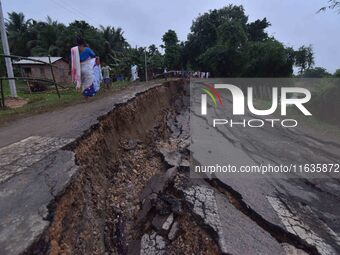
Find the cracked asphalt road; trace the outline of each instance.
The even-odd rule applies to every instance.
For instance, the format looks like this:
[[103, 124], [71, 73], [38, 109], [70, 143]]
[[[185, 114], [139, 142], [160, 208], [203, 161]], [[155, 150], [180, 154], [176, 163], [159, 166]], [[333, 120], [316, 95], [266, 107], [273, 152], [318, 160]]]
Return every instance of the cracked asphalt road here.
[[16, 120], [5, 126], [0, 127], [0, 245], [0, 254], [20, 254], [39, 237], [49, 225], [48, 212], [48, 207], [55, 198], [62, 193], [69, 184], [72, 177], [78, 170], [73, 152], [62, 150], [63, 147], [81, 136], [95, 124], [98, 123], [98, 117], [105, 115], [118, 105], [134, 98], [137, 94], [162, 84], [145, 84], [132, 86], [120, 92], [86, 104], [80, 104], [49, 112]]
[[[185, 200], [191, 207], [193, 217], [202, 225], [211, 227], [211, 234], [217, 242], [222, 253], [227, 254], [306, 254], [306, 250], [313, 254], [340, 254], [340, 221], [339, 217], [340, 181], [332, 176], [319, 176], [320, 178], [306, 178], [309, 176], [289, 176], [295, 178], [275, 178], [263, 176], [261, 178], [215, 174], [219, 181], [215, 184], [204, 175], [204, 180], [189, 179], [180, 190]], [[0, 152], [7, 155], [0, 165], [9, 176], [0, 176], [0, 206], [1, 210], [0, 239], [0, 247], [5, 251], [11, 250], [15, 254], [23, 250], [23, 244], [32, 242], [47, 226], [47, 216], [46, 205], [66, 186], [70, 178], [78, 169], [74, 164], [74, 153], [57, 149], [82, 134], [98, 121], [97, 118], [112, 109], [114, 103], [126, 100], [146, 87], [136, 87], [113, 98], [108, 98], [88, 104], [88, 112], [84, 113], [82, 105], [28, 118], [15, 122], [15, 136], [9, 136], [14, 129], [9, 126], [0, 129]], [[219, 127], [215, 129], [207, 125], [207, 119], [195, 113], [190, 115], [185, 111], [177, 116], [171, 127], [175, 137], [179, 136], [179, 151], [170, 151], [160, 150], [169, 165], [184, 168], [189, 164], [184, 161], [180, 152], [189, 145], [189, 127], [186, 122], [190, 119], [192, 149], [194, 159], [201, 164], [214, 163], [214, 159], [219, 158], [231, 164], [255, 165], [260, 164], [287, 164], [339, 162], [340, 144], [313, 136], [299, 129], [265, 128], [260, 129]], [[166, 246], [171, 239], [166, 240], [155, 232], [143, 234], [141, 242], [141, 254], [166, 254]], [[15, 151], [27, 153], [21, 156], [29, 158], [24, 165], [15, 158]], [[226, 113], [217, 109], [213, 112], [220, 118], [232, 118], [231, 112]], [[9, 170], [11, 165], [20, 170], [20, 165], [26, 169], [17, 176]], [[226, 108], [232, 109], [230, 98], [226, 97], [222, 99]], [[25, 145], [36, 142], [37, 154]], [[44, 160], [35, 155], [43, 153]], [[249, 113], [245, 119], [254, 118]], [[35, 129], [37, 123], [45, 123]], [[25, 138], [31, 136], [28, 140], [17, 141]], [[6, 181], [1, 185], [1, 178]], [[47, 133], [51, 137], [44, 137]], [[60, 120], [64, 118], [65, 124]]]
[[[232, 176], [225, 173], [216, 173], [216, 177], [223, 183], [235, 194], [241, 198], [243, 202], [266, 221], [280, 227], [297, 236], [316, 249], [319, 254], [340, 254], [340, 209], [339, 205], [340, 199], [340, 175], [332, 175], [326, 174], [315, 176], [304, 175], [299, 177], [294, 175], [277, 177], [269, 176], [256, 177], [236, 175]], [[201, 117], [200, 109], [192, 109], [191, 116], [191, 122], [192, 144], [191, 149], [194, 160], [200, 165], [211, 165], [227, 163], [234, 165], [258, 165], [262, 164], [283, 165], [311, 163], [340, 163], [340, 145], [336, 142], [312, 135], [299, 128], [290, 129], [279, 127], [272, 128], [268, 125], [262, 128], [232, 127], [223, 124], [213, 129], [212, 118], [233, 120], [238, 121], [258, 118], [249, 113], [241, 118], [232, 115], [232, 99], [226, 94], [222, 96], [224, 110], [209, 108], [208, 116]], [[200, 98], [196, 97], [192, 100], [199, 102]], [[241, 231], [238, 236], [242, 238]], [[241, 220], [233, 218], [237, 222]]]

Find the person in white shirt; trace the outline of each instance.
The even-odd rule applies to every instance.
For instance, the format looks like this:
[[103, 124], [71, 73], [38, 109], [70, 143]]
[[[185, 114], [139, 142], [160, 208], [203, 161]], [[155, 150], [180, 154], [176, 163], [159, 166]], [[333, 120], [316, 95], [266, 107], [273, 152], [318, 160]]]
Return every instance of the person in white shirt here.
[[108, 89], [111, 82], [110, 75], [111, 68], [107, 65], [103, 67], [102, 69], [103, 75], [103, 79], [104, 83]]
[[131, 77], [132, 81], [135, 81], [139, 79], [138, 74], [138, 66], [134, 64], [132, 65], [131, 66]]

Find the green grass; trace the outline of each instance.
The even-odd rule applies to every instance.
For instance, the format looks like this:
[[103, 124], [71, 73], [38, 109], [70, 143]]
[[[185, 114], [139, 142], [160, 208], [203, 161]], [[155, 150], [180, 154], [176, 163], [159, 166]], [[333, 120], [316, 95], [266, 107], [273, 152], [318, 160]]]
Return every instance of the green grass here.
[[[321, 120], [314, 116], [305, 116], [300, 112], [299, 112], [295, 109], [291, 108], [287, 108], [287, 115], [291, 119], [296, 119], [298, 122], [300, 126], [310, 129], [314, 131], [318, 134], [330, 136], [336, 136], [339, 140], [340, 136], [340, 129], [338, 126], [330, 124], [322, 120]], [[271, 108], [272, 102], [268, 100], [259, 99], [255, 99], [257, 100], [254, 100], [255, 107], [259, 109], [267, 109]], [[275, 116], [279, 116], [280, 115], [280, 111], [279, 107], [273, 115]]]
[[[42, 92], [35, 92], [31, 94], [28, 91], [27, 85], [23, 82], [18, 81], [20, 82], [16, 82], [16, 85], [18, 97], [22, 98], [28, 101], [27, 105], [14, 109], [6, 108], [3, 110], [0, 109], [0, 123], [2, 124], [7, 121], [14, 119], [18, 117], [36, 113], [48, 111], [58, 107], [59, 106], [64, 106], [80, 102], [81, 98], [74, 88], [70, 86], [67, 87], [67, 89], [60, 91], [61, 98], [59, 99], [58, 95], [53, 87], [49, 87], [49, 90]], [[5, 97], [11, 96], [9, 88], [7, 82], [3, 83], [4, 93]]]

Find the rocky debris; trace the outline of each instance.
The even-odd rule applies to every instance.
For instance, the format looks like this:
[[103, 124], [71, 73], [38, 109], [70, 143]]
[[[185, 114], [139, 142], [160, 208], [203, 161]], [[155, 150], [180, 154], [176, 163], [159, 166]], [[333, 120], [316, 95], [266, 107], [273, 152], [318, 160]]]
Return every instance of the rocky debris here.
[[167, 125], [171, 132], [173, 137], [179, 137], [179, 136], [181, 133], [181, 129], [182, 128], [178, 127], [176, 120], [176, 116], [171, 112], [169, 112], [166, 117], [167, 123]]
[[179, 165], [181, 161], [181, 154], [177, 151], [171, 151], [166, 148], [162, 148], [161, 147], [160, 152], [163, 156], [164, 157], [164, 161], [170, 165], [171, 166], [175, 167], [179, 166]]
[[128, 151], [131, 150], [135, 149], [138, 146], [136, 145], [143, 143], [139, 140], [130, 139], [127, 141], [121, 141], [120, 146], [120, 148], [124, 148], [123, 149]]
[[[141, 209], [138, 214], [137, 218], [137, 222], [139, 225], [144, 223], [147, 221], [147, 217], [150, 211], [154, 208], [159, 211], [162, 216], [169, 214], [173, 211], [180, 212], [181, 206], [176, 203], [176, 199], [167, 198], [161, 195], [163, 192], [173, 180], [177, 172], [177, 168], [174, 167], [169, 169], [165, 172], [153, 175], [145, 186], [139, 197], [139, 201], [141, 201]], [[161, 219], [155, 218], [155, 223], [157, 226]]]
[[[174, 236], [168, 234], [167, 238], [169, 239], [169, 242], [166, 249], [168, 254], [174, 254], [172, 255], [182, 254], [213, 255], [222, 254], [218, 246], [209, 233], [196, 222], [190, 214], [187, 214], [177, 218], [170, 231], [175, 234], [173, 240], [170, 240]], [[178, 222], [178, 230], [176, 234], [177, 225], [176, 222]]]
[[144, 200], [149, 198], [150, 195], [154, 193], [157, 194], [161, 193], [170, 183], [173, 179], [176, 174], [178, 168], [174, 167], [169, 169], [164, 173], [156, 174], [153, 176], [151, 178], [141, 193], [140, 198], [141, 201], [145, 201]]
[[[140, 201], [144, 201], [142, 205], [142, 213], [147, 214], [151, 207], [150, 196], [153, 192], [160, 191], [161, 189], [156, 180], [155, 176], [157, 176], [161, 165], [161, 161], [159, 157], [152, 152], [147, 145], [143, 143], [139, 143], [134, 149], [126, 151], [124, 148], [124, 157], [117, 163], [117, 173], [113, 179], [114, 186], [109, 188], [110, 197], [112, 204], [118, 207], [123, 212], [123, 216], [126, 220], [126, 233], [130, 233], [127, 237], [128, 240], [132, 238], [134, 232], [136, 231], [134, 225], [134, 220], [140, 213], [141, 205]], [[149, 193], [144, 190], [146, 186], [150, 187]], [[148, 201], [144, 202], [146, 197]]]
[[[163, 251], [167, 254], [219, 254], [219, 248], [215, 242], [206, 231], [201, 219], [197, 220], [200, 224], [195, 223], [198, 217], [192, 217], [192, 212], [183, 206], [184, 196], [179, 194], [174, 187], [176, 180], [187, 176], [189, 165], [187, 149], [188, 142], [182, 136], [182, 123], [177, 121], [178, 114], [168, 114], [167, 119], [175, 118], [170, 127], [172, 126], [172, 133], [167, 142], [158, 144], [158, 150], [161, 154], [162, 158], [166, 165], [172, 167], [165, 171], [155, 175], [151, 178], [141, 194], [142, 209], [139, 215], [139, 222], [152, 234], [144, 234], [141, 240], [141, 254], [163, 254]], [[155, 240], [159, 235], [162, 242], [166, 243], [165, 251], [158, 249]], [[186, 171], [186, 174], [179, 173], [178, 170]], [[184, 121], [189, 119], [183, 118]], [[145, 244], [149, 242], [149, 246]], [[206, 199], [211, 199], [211, 196]]]
[[[152, 226], [149, 230], [153, 234], [145, 234], [141, 239], [142, 247], [145, 242], [150, 241], [150, 245], [145, 245], [143, 246], [148, 248], [141, 248], [141, 251], [146, 252], [150, 252], [150, 254], [220, 254], [219, 249], [216, 243], [206, 231], [204, 226], [202, 226], [202, 220], [197, 220], [192, 216], [192, 212], [183, 207], [183, 197], [178, 197], [172, 194], [173, 190], [171, 185], [170, 189], [166, 189], [155, 198], [152, 199], [153, 206], [151, 212], [147, 217], [151, 224], [145, 223], [145, 226]], [[154, 240], [157, 235], [162, 237], [162, 239], [166, 244], [164, 251], [158, 249], [156, 243], [149, 240]], [[181, 174], [177, 172], [176, 177]]]

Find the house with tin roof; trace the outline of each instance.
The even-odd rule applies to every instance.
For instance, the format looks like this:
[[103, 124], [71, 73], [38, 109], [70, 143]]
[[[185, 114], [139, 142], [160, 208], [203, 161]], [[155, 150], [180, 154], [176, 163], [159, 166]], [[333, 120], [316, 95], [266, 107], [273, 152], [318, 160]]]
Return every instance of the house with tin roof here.
[[[49, 58], [46, 56], [41, 57], [27, 57], [33, 59], [33, 60], [22, 59], [18, 61], [13, 62], [13, 65], [19, 69], [21, 76], [26, 77], [41, 79], [48, 79], [52, 80], [53, 79], [50, 66], [49, 65]], [[62, 84], [66, 84], [71, 83], [72, 79], [71, 78], [69, 63], [61, 57], [50, 57], [53, 68], [54, 75], [57, 83]], [[33, 61], [38, 60], [39, 62]]]

